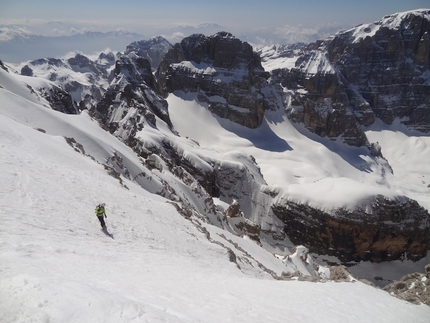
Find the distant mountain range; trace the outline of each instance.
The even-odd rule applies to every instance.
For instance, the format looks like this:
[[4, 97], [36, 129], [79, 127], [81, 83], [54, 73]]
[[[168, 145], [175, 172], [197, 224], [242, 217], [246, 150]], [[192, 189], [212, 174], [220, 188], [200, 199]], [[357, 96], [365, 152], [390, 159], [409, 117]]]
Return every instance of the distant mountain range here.
[[143, 39], [143, 35], [127, 32], [90, 32], [78, 33], [68, 36], [51, 37], [47, 36], [32, 35], [24, 32], [8, 32], [7, 37], [3, 31], [3, 39], [8, 39], [0, 42], [1, 46], [0, 53], [2, 60], [9, 62], [20, 62], [34, 59], [42, 57], [60, 57], [69, 52], [77, 52], [84, 48], [85, 53], [90, 53], [99, 52], [107, 48], [114, 50], [120, 50], [126, 47], [130, 42]]
[[[74, 27], [58, 22], [53, 22], [44, 26], [44, 30], [28, 28], [24, 25], [0, 25], [0, 56], [3, 61], [7, 62], [16, 63], [35, 59], [43, 57], [60, 57], [70, 52], [79, 52], [87, 54], [91, 54], [102, 51], [108, 48], [113, 51], [121, 51], [129, 44], [133, 41], [143, 40], [149, 38], [143, 34], [131, 32], [123, 29], [106, 32], [80, 30]], [[157, 31], [172, 42], [180, 41], [181, 39], [190, 34], [196, 33], [213, 34], [223, 29], [220, 25], [213, 23], [204, 23], [196, 26], [186, 25], [182, 25], [177, 27]], [[143, 32], [151, 32], [148, 29]]]
[[[180, 25], [173, 27], [158, 27], [144, 26], [139, 30], [130, 31], [121, 27], [112, 31], [106, 30], [106, 27], [88, 24], [84, 25], [59, 21], [52, 21], [43, 23], [0, 24], [0, 56], [3, 61], [13, 63], [28, 61], [43, 57], [60, 57], [70, 52], [79, 52], [87, 55], [102, 51], [108, 48], [113, 51], [121, 51], [132, 41], [144, 40], [161, 35], [173, 44], [181, 41], [184, 37], [194, 34], [201, 33], [208, 36], [224, 30], [231, 32], [230, 27], [223, 26], [216, 23], [203, 23], [196, 25]], [[310, 42], [325, 38], [340, 30], [341, 26], [333, 24], [305, 29], [287, 25], [281, 30], [256, 30], [236, 31], [235, 36], [255, 46], [277, 44], [290, 44], [300, 42]]]

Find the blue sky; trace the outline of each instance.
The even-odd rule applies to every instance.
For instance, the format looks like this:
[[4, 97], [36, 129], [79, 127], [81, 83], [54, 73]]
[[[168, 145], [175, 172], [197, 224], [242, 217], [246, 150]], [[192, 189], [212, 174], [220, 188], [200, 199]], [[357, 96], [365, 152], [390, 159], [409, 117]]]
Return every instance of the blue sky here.
[[323, 0], [245, 0], [240, 1], [230, 0], [160, 0], [156, 1], [120, 0], [66, 0], [0, 0], [0, 19], [37, 19], [56, 20], [61, 19], [86, 20], [90, 19], [103, 20], [109, 19], [116, 22], [132, 20], [147, 20], [162, 23], [173, 23], [188, 24], [208, 22], [213, 22], [224, 25], [249, 25], [266, 26], [287, 24], [328, 23], [336, 22], [340, 24], [349, 23], [371, 22], [378, 19], [387, 14], [421, 8], [430, 8], [429, 0], [361, 0], [357, 1]]
[[280, 35], [284, 33], [292, 35], [296, 33], [305, 35], [330, 33], [337, 29], [346, 29], [361, 23], [372, 22], [379, 19], [388, 14], [422, 8], [430, 8], [430, 0], [361, 0], [357, 1], [325, 0], [251, 0], [236, 1], [232, 0], [180, 0], [139, 1], [135, 0], [66, 0], [0, 0], [0, 24], [11, 22], [36, 21], [64, 21], [70, 24], [74, 24], [75, 29], [81, 26], [93, 30], [99, 28], [104, 30], [122, 28], [145, 35], [153, 33], [180, 25], [196, 25], [209, 22], [221, 25], [224, 29], [235, 34], [254, 33], [260, 33], [262, 38], [269, 33]]

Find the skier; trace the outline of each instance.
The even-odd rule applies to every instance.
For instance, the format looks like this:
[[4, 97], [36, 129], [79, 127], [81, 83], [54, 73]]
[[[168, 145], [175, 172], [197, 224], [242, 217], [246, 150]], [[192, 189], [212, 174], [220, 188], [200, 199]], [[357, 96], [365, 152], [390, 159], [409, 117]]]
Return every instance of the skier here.
[[102, 203], [98, 205], [95, 210], [95, 214], [96, 214], [100, 222], [101, 226], [104, 231], [107, 231], [106, 225], [104, 221], [104, 217], [108, 218], [107, 217], [105, 210], [105, 203]]

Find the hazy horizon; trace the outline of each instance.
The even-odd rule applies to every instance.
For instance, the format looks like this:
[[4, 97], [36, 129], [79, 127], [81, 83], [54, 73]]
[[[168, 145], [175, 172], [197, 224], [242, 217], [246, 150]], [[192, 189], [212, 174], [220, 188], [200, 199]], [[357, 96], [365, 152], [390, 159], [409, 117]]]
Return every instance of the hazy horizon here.
[[328, 0], [323, 2], [315, 0], [302, 1], [276, 0], [261, 1], [249, 0], [245, 2], [232, 0], [202, 1], [184, 0], [180, 2], [169, 0], [162, 0], [157, 2], [130, 0], [120, 2], [109, 0], [95, 0], [90, 2], [82, 0], [71, 2], [52, 0], [37, 1], [23, 0], [11, 1], [0, 0], [0, 25], [22, 25], [43, 35], [66, 35], [83, 31], [110, 31], [121, 29], [151, 37], [156, 36], [157, 31], [165, 32], [170, 30], [174, 32], [181, 26], [196, 26], [207, 23], [213, 23], [233, 33], [239, 34], [273, 34], [275, 38], [288, 40], [292, 34], [303, 35], [316, 34], [320, 31], [347, 29], [359, 24], [372, 22], [393, 13], [429, 7], [428, 0], [410, 0], [406, 1], [392, 0], [369, 1], [371, 0], [353, 1]]
[[[246, 2], [233, 0], [201, 1], [186, 0], [179, 2], [171, 0], [152, 2], [148, 1], [126, 0], [120, 2], [109, 0], [95, 0], [90, 2], [82, 0], [71, 2], [52, 0], [17, 0], [13, 2], [4, 0], [0, 0], [0, 39], [4, 48], [0, 49], [0, 58], [11, 62], [37, 58], [47, 55], [57, 56], [75, 50], [90, 53], [107, 48], [119, 51], [125, 50], [124, 46], [134, 40], [162, 36], [173, 44], [194, 33], [213, 34], [220, 31], [227, 31], [244, 41], [248, 42], [254, 46], [303, 42], [307, 43], [326, 38], [339, 31], [348, 29], [363, 23], [370, 23], [380, 19], [386, 15], [429, 7], [428, 0], [381, 0], [376, 2], [368, 0], [353, 1], [328, 0], [324, 2], [313, 0], [299, 2], [290, 0], [274, 0], [262, 1], [250, 0]], [[29, 40], [30, 35], [54, 37], [78, 35], [89, 31], [97, 32], [124, 31], [139, 34], [119, 37], [93, 43], [89, 40], [80, 40], [75, 45], [63, 39], [53, 47], [56, 51], [46, 48], [37, 40]], [[20, 39], [22, 44], [6, 42], [15, 38]]]

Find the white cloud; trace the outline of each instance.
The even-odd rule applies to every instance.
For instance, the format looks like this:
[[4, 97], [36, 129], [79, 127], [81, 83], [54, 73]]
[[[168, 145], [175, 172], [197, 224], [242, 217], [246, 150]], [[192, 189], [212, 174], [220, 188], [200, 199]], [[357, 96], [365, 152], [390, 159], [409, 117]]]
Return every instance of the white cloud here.
[[324, 39], [337, 32], [342, 29], [340, 25], [336, 24], [325, 24], [327, 25], [313, 26], [309, 25], [305, 26], [301, 25], [296, 26], [286, 25], [282, 27], [276, 29], [274, 34], [281, 40], [285, 40], [285, 43], [308, 42], [312, 42], [320, 39]]
[[188, 35], [185, 35], [181, 32], [174, 32], [173, 34], [169, 36], [170, 35], [162, 35], [162, 37], [163, 37], [169, 41], [170, 43], [174, 44], [181, 41], [181, 40], [187, 36]]

